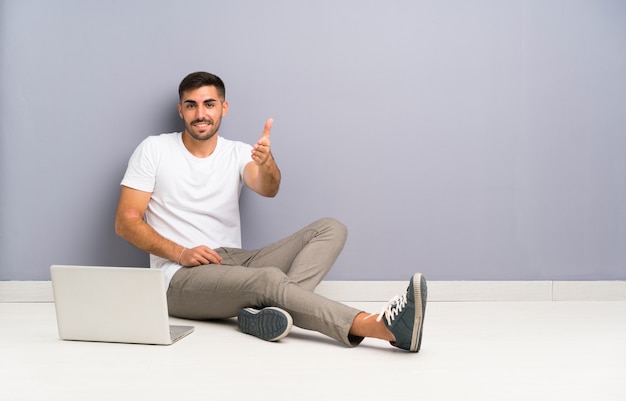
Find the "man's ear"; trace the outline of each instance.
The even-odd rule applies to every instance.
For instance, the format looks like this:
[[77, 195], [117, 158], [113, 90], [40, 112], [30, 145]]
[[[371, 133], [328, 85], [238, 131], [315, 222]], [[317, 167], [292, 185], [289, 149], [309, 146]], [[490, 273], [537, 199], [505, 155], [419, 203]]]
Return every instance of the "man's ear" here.
[[181, 119], [183, 118], [182, 110], [182, 106], [180, 102], [178, 104], [178, 113]]
[[222, 106], [223, 107], [222, 116], [222, 117], [226, 115], [228, 111], [229, 105], [227, 101], [224, 101]]

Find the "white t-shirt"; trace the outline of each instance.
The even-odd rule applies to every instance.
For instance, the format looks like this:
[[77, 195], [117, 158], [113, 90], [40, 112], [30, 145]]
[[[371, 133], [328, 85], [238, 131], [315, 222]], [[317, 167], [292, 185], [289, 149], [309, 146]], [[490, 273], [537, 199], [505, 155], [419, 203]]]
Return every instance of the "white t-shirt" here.
[[[218, 137], [217, 145], [212, 155], [206, 158], [197, 158], [186, 149], [182, 141], [182, 133], [172, 133], [147, 137], [137, 148], [131, 157], [121, 185], [147, 192], [152, 194], [144, 219], [157, 233], [187, 248], [203, 245], [213, 248], [224, 247], [241, 247], [241, 237], [239, 203], [239, 198], [243, 184], [243, 172], [246, 165], [252, 161], [251, 154], [252, 146], [247, 144]], [[150, 254], [150, 267], [164, 269], [167, 285], [180, 266], [176, 262]]]

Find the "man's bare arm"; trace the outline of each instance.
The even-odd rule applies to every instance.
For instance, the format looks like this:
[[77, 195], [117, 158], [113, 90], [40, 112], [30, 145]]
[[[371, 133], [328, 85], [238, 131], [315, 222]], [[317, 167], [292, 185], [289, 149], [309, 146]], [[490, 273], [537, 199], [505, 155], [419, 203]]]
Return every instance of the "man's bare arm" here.
[[194, 248], [188, 249], [160, 235], [149, 225], [143, 219], [146, 210], [152, 194], [123, 186], [122, 187], [115, 220], [115, 230], [118, 235], [145, 252], [174, 261], [184, 266], [194, 266], [212, 263], [220, 264], [223, 259], [213, 250], [206, 246], [198, 246]]

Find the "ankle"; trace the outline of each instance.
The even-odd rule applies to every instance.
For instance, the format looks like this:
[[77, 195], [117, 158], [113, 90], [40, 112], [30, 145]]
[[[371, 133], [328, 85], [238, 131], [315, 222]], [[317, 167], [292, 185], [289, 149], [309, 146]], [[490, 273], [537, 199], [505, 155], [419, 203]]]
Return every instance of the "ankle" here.
[[395, 338], [393, 334], [382, 320], [377, 321], [376, 315], [373, 315], [365, 312], [361, 312], [355, 317], [349, 333], [356, 336], [363, 337], [376, 338], [388, 341], [395, 341]]

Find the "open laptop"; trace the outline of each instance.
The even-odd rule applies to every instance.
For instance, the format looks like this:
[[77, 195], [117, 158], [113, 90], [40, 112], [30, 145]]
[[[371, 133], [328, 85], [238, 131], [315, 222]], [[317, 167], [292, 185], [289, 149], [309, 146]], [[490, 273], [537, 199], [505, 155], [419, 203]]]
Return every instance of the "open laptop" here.
[[194, 326], [170, 326], [167, 307], [163, 272], [159, 269], [140, 268], [52, 265], [51, 274], [59, 337], [64, 340], [72, 340], [169, 345], [194, 331]]

